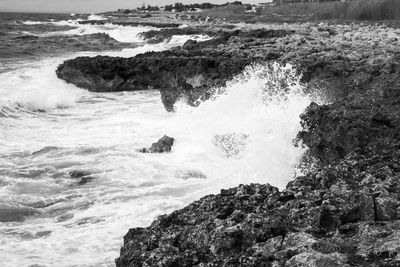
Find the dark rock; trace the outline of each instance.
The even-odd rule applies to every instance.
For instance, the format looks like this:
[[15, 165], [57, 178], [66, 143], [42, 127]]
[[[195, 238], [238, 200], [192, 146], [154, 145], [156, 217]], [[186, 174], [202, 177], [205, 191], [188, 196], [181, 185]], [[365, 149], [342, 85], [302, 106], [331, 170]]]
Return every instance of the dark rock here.
[[159, 43], [168, 40], [174, 36], [179, 35], [199, 35], [199, 34], [211, 36], [216, 36], [217, 32], [200, 28], [195, 28], [189, 27], [191, 28], [169, 28], [158, 30], [152, 30], [141, 33], [140, 36], [145, 39], [148, 43]]
[[71, 178], [80, 178], [85, 176], [89, 176], [91, 173], [90, 171], [84, 170], [72, 170], [74, 171], [70, 171], [69, 174]]
[[[385, 81], [378, 77], [364, 79], [368, 85], [364, 87], [348, 87], [336, 95], [334, 102], [322, 106], [312, 102], [301, 116], [303, 129], [296, 140], [310, 147], [308, 156], [317, 160], [316, 168], [310, 170], [306, 175], [298, 177], [291, 181], [282, 192], [269, 185], [249, 184], [221, 191], [219, 195], [209, 195], [169, 215], [161, 216], [147, 228], [131, 229], [124, 239], [124, 245], [116, 262], [117, 267], [125, 266], [160, 265], [166, 262], [180, 266], [385, 266], [399, 266], [400, 262], [398, 258], [400, 231], [399, 215], [400, 207], [400, 106], [394, 80], [377, 84], [373, 80]], [[338, 75], [337, 81], [342, 81], [342, 73], [334, 73], [333, 66], [327, 73], [330, 81], [334, 81], [333, 76]], [[337, 68], [351, 72], [352, 68], [340, 63]]]
[[182, 49], [189, 50], [193, 48], [197, 43], [197, 41], [190, 39], [189, 40], [188, 39], [182, 47]]
[[153, 143], [151, 147], [149, 149], [145, 148], [140, 149], [139, 151], [143, 153], [159, 153], [170, 152], [172, 147], [174, 143], [174, 138], [169, 137], [165, 135], [155, 143]]
[[94, 179], [95, 181], [95, 177], [89, 175], [93, 174], [92, 173], [91, 171], [83, 170], [74, 170], [69, 172], [70, 177], [75, 179], [79, 179], [78, 185], [84, 185], [93, 181]]
[[226, 82], [243, 71], [248, 64], [255, 62], [264, 58], [268, 60], [276, 59], [281, 55], [272, 51], [265, 53], [247, 53], [233, 49], [218, 48], [219, 45], [225, 46], [230, 42], [247, 42], [247, 38], [278, 38], [294, 33], [290, 31], [277, 30], [231, 31], [215, 31], [192, 28], [182, 29], [167, 29], [160, 31], [152, 31], [141, 34], [152, 42], [159, 42], [178, 34], [190, 34], [205, 33], [216, 37], [211, 40], [197, 43], [189, 40], [183, 49], [177, 48], [170, 51], [150, 52], [132, 58], [88, 57], [81, 57], [67, 61], [60, 65], [56, 72], [58, 77], [83, 88], [98, 92], [145, 90], [153, 88], [160, 90], [163, 104], [168, 111], [172, 111], [174, 103], [181, 97], [185, 97], [189, 104], [196, 105], [199, 100], [208, 99], [213, 93], [211, 88], [224, 86]]
[[[274, 30], [259, 29], [251, 31], [218, 29], [214, 31], [213, 39], [162, 52], [146, 53], [129, 59], [104, 57], [80, 58], [64, 62], [57, 70], [58, 77], [92, 91], [111, 91], [159, 89], [165, 108], [172, 112], [174, 103], [181, 97], [186, 98], [189, 104], [196, 105], [198, 100], [209, 99], [213, 94], [210, 88], [224, 86], [228, 80], [237, 75], [249, 64], [273, 60], [281, 64], [292, 63], [302, 74], [301, 82], [306, 84], [305, 92], [318, 99], [322, 96], [326, 104], [311, 103], [301, 116], [302, 131], [297, 134], [297, 144], [310, 148], [303, 162], [316, 162], [306, 175], [294, 178], [282, 192], [269, 185], [249, 184], [221, 191], [219, 195], [209, 195], [169, 215], [162, 215], [148, 227], [130, 229], [124, 240], [120, 256], [116, 261], [117, 266], [347, 266], [398, 266], [399, 238], [400, 152], [400, 57], [398, 53], [398, 43], [374, 40], [346, 40], [347, 35], [339, 39], [341, 29], [332, 26], [308, 25], [300, 31]], [[222, 135], [215, 139], [222, 151], [232, 151], [231, 138], [240, 144], [244, 139]], [[162, 40], [173, 35], [173, 30], [166, 30], [161, 33], [149, 33], [149, 39]], [[162, 144], [160, 150], [155, 143], [153, 151], [169, 151], [170, 147]], [[379, 43], [372, 54], [371, 42]], [[283, 91], [289, 86], [282, 84], [279, 88]], [[176, 28], [176, 33], [185, 31]], [[150, 152], [153, 147], [141, 152]]]
[[79, 182], [78, 184], [80, 185], [84, 185], [93, 181], [95, 178], [90, 176], [84, 176], [86, 177], [82, 177]]
[[81, 57], [67, 61], [58, 67], [57, 71], [57, 76], [80, 87], [93, 91], [99, 92], [120, 91], [145, 90], [152, 88], [160, 89], [163, 104], [168, 111], [172, 111], [176, 101], [184, 95], [189, 103], [194, 105], [199, 98], [206, 97], [212, 94], [206, 89], [215, 85], [222, 85], [236, 74], [240, 73], [247, 64], [250, 63], [250, 59], [237, 59], [226, 57], [199, 56], [187, 57], [171, 51], [166, 51], [159, 53], [151, 52], [131, 58], [115, 58], [98, 56], [93, 58], [85, 57]]
[[141, 17], [144, 18], [148, 18], [153, 16], [149, 13], [147, 13], [143, 16]]

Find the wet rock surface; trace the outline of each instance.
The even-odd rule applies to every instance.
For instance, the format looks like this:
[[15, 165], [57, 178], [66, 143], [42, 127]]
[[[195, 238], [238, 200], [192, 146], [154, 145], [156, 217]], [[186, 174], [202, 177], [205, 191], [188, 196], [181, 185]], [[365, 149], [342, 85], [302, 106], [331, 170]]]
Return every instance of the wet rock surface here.
[[92, 174], [92, 172], [87, 170], [73, 170], [69, 172], [69, 176], [74, 179], [78, 179], [77, 185], [84, 185], [89, 183], [95, 180], [95, 177], [91, 176]]
[[139, 150], [140, 152], [145, 153], [159, 153], [170, 152], [172, 147], [174, 143], [174, 138], [165, 135], [155, 143], [154, 142], [150, 148], [143, 148]]
[[203, 33], [214, 38], [203, 42], [191, 42], [168, 51], [145, 53], [129, 59], [104, 57], [86, 58], [78, 58], [64, 62], [57, 70], [58, 77], [68, 82], [91, 91], [125, 91], [155, 89], [160, 90], [164, 105], [168, 111], [172, 111], [174, 103], [181, 97], [187, 99], [189, 104], [196, 105], [197, 101], [207, 99], [212, 95], [212, 88], [224, 86], [226, 82], [242, 71], [248, 65], [255, 62], [277, 62], [294, 64], [302, 75], [302, 80], [307, 86], [309, 93], [323, 95], [329, 101], [345, 97], [351, 92], [366, 88], [379, 90], [385, 84], [387, 92], [396, 91], [398, 84], [398, 74], [396, 68], [398, 60], [398, 48], [400, 44], [398, 29], [379, 25], [335, 25], [306, 23], [289, 25], [269, 25], [255, 26], [250, 29], [238, 26], [234, 29], [229, 29], [224, 25], [209, 27], [203, 25], [184, 28], [169, 28], [142, 34], [150, 42], [161, 42], [175, 35], [198, 34]]
[[[267, 39], [248, 41], [245, 48], [235, 50], [239, 34], [224, 37], [229, 46], [222, 45], [227, 53], [238, 56], [244, 54], [266, 58], [257, 53], [269, 52], [279, 62], [291, 62], [303, 70], [303, 78], [309, 93], [324, 96], [328, 104], [311, 103], [301, 116], [303, 129], [296, 138], [297, 145], [305, 145], [310, 149], [306, 157], [316, 162], [305, 175], [294, 178], [282, 191], [270, 185], [252, 184], [221, 190], [220, 194], [206, 196], [182, 209], [159, 217], [147, 228], [131, 228], [124, 238], [124, 244], [115, 265], [120, 266], [400, 266], [400, 244], [399, 240], [400, 226], [400, 94], [400, 56], [397, 48], [398, 40], [384, 35], [384, 28], [372, 26], [353, 30], [351, 25], [334, 27], [325, 25], [309, 26], [298, 32], [271, 40]], [[190, 52], [203, 45], [203, 51], [209, 49], [205, 43], [198, 43]], [[380, 34], [378, 39], [367, 33], [367, 29]], [[256, 44], [264, 49], [254, 50]], [[221, 42], [216, 37], [213, 42]]]
[[[375, 123], [376, 110], [367, 105], [364, 110], [350, 109], [351, 100], [322, 106], [312, 104], [302, 116], [303, 122], [313, 126], [299, 134], [310, 147], [310, 155], [320, 160], [319, 167], [305, 175], [293, 179], [282, 192], [273, 186], [256, 184], [244, 185], [222, 191], [217, 195], [209, 195], [172, 214], [160, 216], [148, 228], [131, 228], [125, 237], [120, 256], [116, 261], [117, 266], [398, 266], [400, 262], [398, 255], [400, 248], [399, 236], [400, 224], [400, 191], [399, 174], [400, 146], [398, 116], [398, 104], [393, 104], [393, 100], [383, 99], [375, 105], [380, 107], [380, 122], [386, 113], [382, 109], [386, 109], [396, 118], [387, 123]], [[339, 144], [343, 147], [343, 140], [348, 140], [343, 150], [333, 149]], [[358, 120], [354, 123], [347, 116], [356, 116]], [[332, 141], [328, 142], [320, 140], [325, 136]], [[321, 143], [326, 144], [321, 154]], [[364, 136], [364, 140], [358, 140], [357, 136]]]
[[167, 29], [155, 30], [151, 30], [140, 34], [142, 38], [143, 38], [149, 43], [158, 43], [166, 41], [174, 36], [179, 35], [200, 35], [217, 36], [218, 32], [201, 28], [165, 28]]
[[231, 78], [236, 74], [240, 73], [246, 65], [250, 64], [253, 60], [245, 58], [232, 58], [221, 55], [222, 56], [203, 55], [195, 56], [177, 51], [165, 51], [161, 53], [155, 52], [151, 52], [131, 58], [106, 57], [98, 56], [93, 58], [85, 57], [81, 57], [65, 62], [57, 68], [57, 76], [80, 87], [99, 92], [145, 90], [153, 88], [160, 90], [163, 104], [168, 111], [172, 111], [175, 103], [180, 97], [185, 96], [188, 102], [194, 105], [198, 99], [204, 99], [212, 95], [211, 88], [215, 86], [222, 86]]

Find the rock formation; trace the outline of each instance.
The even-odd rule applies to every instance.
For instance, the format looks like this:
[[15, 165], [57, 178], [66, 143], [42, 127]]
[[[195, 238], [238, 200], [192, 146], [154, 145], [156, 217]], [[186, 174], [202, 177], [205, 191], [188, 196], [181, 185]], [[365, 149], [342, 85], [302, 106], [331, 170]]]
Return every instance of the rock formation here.
[[273, 186], [256, 184], [244, 185], [222, 191], [217, 195], [209, 195], [172, 214], [161, 216], [148, 227], [130, 229], [125, 237], [120, 256], [116, 261], [117, 266], [399, 266], [400, 235], [400, 149], [400, 105], [393, 94], [376, 100], [371, 92], [365, 92], [364, 96], [350, 97], [328, 105], [311, 104], [302, 116], [304, 131], [299, 133], [299, 139], [310, 148], [310, 156], [319, 160], [318, 168], [290, 182], [282, 192]]
[[150, 52], [133, 58], [117, 58], [97, 56], [93, 58], [85, 57], [81, 57], [64, 62], [57, 70], [57, 76], [80, 87], [99, 92], [145, 90], [151, 88], [156, 88], [160, 90], [163, 104], [168, 111], [172, 111], [174, 103], [182, 96], [186, 96], [189, 103], [195, 104], [198, 99], [207, 95], [205, 92], [212, 93], [206, 90], [215, 86], [221, 86], [230, 78], [234, 75], [240, 73], [246, 65], [250, 63], [251, 59], [233, 59], [226, 57], [213, 57], [209, 56], [197, 57], [190, 57], [173, 52], [168, 51], [161, 53]]
[[[212, 94], [212, 88], [220, 87], [242, 71], [246, 65], [260, 61], [277, 61], [284, 64], [290, 63], [296, 66], [303, 76], [302, 81], [307, 85], [309, 94], [323, 95], [327, 101], [347, 96], [350, 92], [357, 91], [365, 87], [369, 89], [380, 88], [382, 83], [394, 91], [398, 85], [398, 75], [395, 70], [398, 53], [396, 53], [400, 40], [387, 37], [385, 28], [377, 26], [341, 25], [335, 27], [324, 24], [315, 25], [305, 24], [301, 25], [266, 26], [262, 29], [244, 30], [229, 30], [225, 27], [203, 28], [164, 29], [158, 32], [152, 31], [142, 34], [151, 40], [162, 41], [176, 34], [195, 33], [203, 32], [214, 37], [212, 40], [196, 43], [166, 51], [147, 53], [131, 58], [121, 58], [99, 57], [92, 58], [82, 57], [64, 62], [57, 70], [57, 77], [91, 91], [124, 91], [154, 89], [160, 90], [163, 103], [168, 111], [172, 111], [174, 103], [182, 96], [187, 99], [189, 104], [196, 105], [197, 101], [209, 98]], [[371, 53], [371, 43], [374, 43], [374, 53]]]
[[[145, 90], [150, 88], [159, 89], [164, 106], [168, 111], [172, 111], [174, 103], [182, 96], [186, 98], [189, 104], [195, 105], [199, 99], [203, 100], [209, 98], [212, 94], [211, 88], [222, 86], [236, 75], [243, 71], [244, 67], [256, 61], [276, 58], [273, 54], [248, 55], [226, 50], [222, 47], [217, 49], [215, 47], [220, 45], [225, 46], [227, 41], [235, 37], [242, 42], [249, 38], [277, 38], [293, 33], [288, 31], [278, 30], [241, 32], [237, 30], [229, 32], [219, 32], [219, 36], [209, 41], [192, 44], [190, 49], [183, 49], [178, 48], [171, 51], [153, 52], [142, 54], [132, 58], [104, 57], [100, 56], [92, 58], [88, 57], [81, 57], [67, 61], [60, 65], [56, 72], [58, 77], [85, 89], [99, 92]], [[152, 38], [167, 38], [161, 32], [160, 36], [151, 34]]]
[[155, 143], [153, 143], [151, 147], [147, 149], [148, 148], [144, 148], [140, 149], [140, 152], [145, 153], [159, 153], [170, 152], [172, 147], [174, 143], [174, 138], [172, 138], [166, 135], [165, 135]]
[[311, 103], [301, 116], [303, 129], [296, 138], [297, 145], [305, 145], [310, 149], [306, 157], [316, 161], [304, 176], [296, 177], [282, 192], [270, 185], [251, 184], [223, 190], [217, 195], [210, 195], [168, 215], [162, 215], [147, 228], [131, 228], [124, 238], [124, 244], [116, 263], [117, 267], [132, 266], [399, 266], [400, 240], [400, 101], [400, 55], [393, 47], [397, 40], [376, 41], [373, 54], [365, 41], [359, 41], [357, 50], [350, 51], [348, 38], [364, 39], [360, 36], [346, 35], [338, 39], [336, 32], [321, 27], [315, 29], [317, 34], [324, 32], [325, 37], [336, 43], [337, 49], [321, 39], [322, 44], [308, 44], [312, 35], [298, 35], [298, 52], [294, 53], [291, 45], [278, 51], [274, 51], [282, 62], [291, 62], [303, 69], [303, 79], [309, 93], [323, 95], [328, 101], [324, 104]]
[[[172, 214], [161, 216], [147, 228], [131, 228], [125, 237], [120, 256], [116, 261], [117, 267], [132, 266], [399, 266], [400, 240], [400, 71], [399, 39], [387, 33], [389, 29], [380, 25], [333, 25], [308, 23], [299, 25], [268, 25], [262, 28], [226, 30], [229, 27], [203, 28], [204, 32], [212, 30], [214, 39], [204, 42], [189, 42], [185, 46], [166, 51], [142, 54], [130, 59], [102, 57], [69, 60], [60, 65], [57, 71], [58, 77], [83, 88], [93, 91], [110, 91], [159, 89], [166, 110], [171, 111], [178, 98], [185, 97], [189, 104], [196, 105], [198, 99], [206, 99], [212, 96], [212, 88], [221, 86], [251, 63], [259, 61], [291, 63], [297, 68], [308, 93], [327, 104], [312, 103], [301, 116], [303, 130], [297, 134], [296, 143], [310, 148], [304, 160], [315, 162], [304, 175], [293, 179], [282, 192], [270, 185], [251, 184], [223, 190], [217, 195], [209, 195]], [[160, 42], [181, 31], [194, 31], [199, 29], [167, 29], [147, 34], [148, 41]]]

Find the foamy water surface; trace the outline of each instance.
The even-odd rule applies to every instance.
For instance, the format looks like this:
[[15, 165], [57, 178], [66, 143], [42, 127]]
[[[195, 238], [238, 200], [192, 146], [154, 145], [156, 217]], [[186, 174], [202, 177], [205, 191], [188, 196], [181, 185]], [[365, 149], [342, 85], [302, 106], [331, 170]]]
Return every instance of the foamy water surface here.
[[[224, 88], [218, 88], [219, 94], [213, 99], [202, 103], [196, 108], [187, 106], [183, 100], [177, 104], [175, 113], [167, 113], [162, 105], [158, 91], [103, 93], [90, 93], [56, 78], [55, 69], [64, 60], [82, 55], [94, 56], [98, 54], [88, 52], [50, 58], [37, 62], [20, 62], [17, 70], [0, 74], [0, 208], [30, 213], [22, 222], [0, 222], [0, 266], [113, 266], [122, 244], [122, 237], [131, 227], [146, 226], [159, 215], [178, 209], [207, 194], [218, 193], [220, 189], [236, 186], [241, 183], [268, 183], [282, 188], [293, 176], [304, 149], [294, 147], [292, 141], [300, 128], [299, 115], [311, 100], [302, 93], [302, 88], [291, 66], [267, 65], [251, 66]], [[92, 32], [97, 29], [128, 42], [139, 40], [138, 33], [149, 29], [144, 27], [94, 26], [86, 25], [72, 31]], [[192, 36], [180, 36], [172, 39], [169, 43], [142, 46], [117, 52], [103, 52], [100, 54], [126, 57], [152, 50], [159, 51], [182, 43]], [[149, 146], [165, 134], [174, 137], [176, 141], [171, 153], [159, 154], [141, 154], [136, 149]], [[82, 185], [68, 174], [74, 170], [90, 171], [93, 181]], [[282, 79], [287, 80], [287, 87], [280, 89]], [[207, 37], [197, 36], [201, 41]]]

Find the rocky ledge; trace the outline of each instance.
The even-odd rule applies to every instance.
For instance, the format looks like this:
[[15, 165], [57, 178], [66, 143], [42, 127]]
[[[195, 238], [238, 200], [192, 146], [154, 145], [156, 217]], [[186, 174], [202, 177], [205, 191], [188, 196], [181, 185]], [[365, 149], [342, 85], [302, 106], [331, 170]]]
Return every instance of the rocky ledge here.
[[[252, 184], [221, 190], [220, 194], [206, 196], [182, 209], [159, 217], [147, 228], [133, 228], [126, 234], [120, 256], [116, 261], [117, 267], [132, 266], [355, 266], [400, 266], [400, 55], [393, 45], [399, 40], [386, 35], [383, 28], [372, 26], [355, 31], [333, 32], [355, 26], [336, 26], [325, 31], [315, 28], [314, 33], [318, 35], [322, 32], [331, 43], [320, 40], [313, 46], [310, 35], [293, 34], [275, 39], [272, 47], [279, 47], [276, 43], [285, 38], [298, 38], [298, 43], [282, 46], [280, 50], [259, 50], [277, 54], [276, 60], [295, 64], [303, 70], [303, 79], [310, 93], [322, 93], [327, 99], [327, 104], [312, 103], [301, 116], [303, 129], [296, 138], [297, 145], [306, 145], [309, 149], [303, 160], [314, 162], [304, 176], [296, 177], [282, 191], [270, 185]], [[378, 39], [366, 31], [369, 27], [380, 33]], [[245, 47], [241, 52], [258, 55], [256, 51]], [[263, 47], [268, 40], [254, 40], [262, 43]], [[228, 39], [231, 44], [237, 35]], [[234, 48], [224, 51], [229, 54]], [[294, 46], [298, 47], [297, 52], [293, 52]]]
[[[301, 116], [304, 129], [298, 135], [297, 141], [310, 148], [308, 157], [318, 160], [315, 165], [305, 176], [297, 177], [287, 185], [285, 190], [281, 191], [270, 185], [251, 184], [225, 190], [217, 195], [209, 195], [172, 214], [161, 216], [146, 228], [133, 228], [126, 234], [120, 256], [116, 261], [117, 267], [132, 266], [327, 266], [400, 266], [400, 87], [395, 90], [383, 88], [377, 91], [372, 89], [351, 93], [331, 104], [321, 105], [312, 103]], [[395, 72], [400, 71], [398, 63]]]
[[[188, 41], [185, 45], [168, 51], [156, 52], [150, 52], [138, 55], [132, 58], [124, 58], [99, 56], [94, 58], [82, 57], [67, 61], [58, 67], [56, 72], [58, 77], [78, 86], [89, 90], [102, 92], [144, 90], [151, 88], [160, 90], [163, 104], [168, 111], [173, 110], [173, 105], [180, 97], [184, 96], [190, 104], [196, 104], [197, 100], [210, 98], [213, 88], [222, 86], [236, 75], [242, 72], [247, 65], [258, 60], [270, 60], [276, 56], [269, 53], [265, 54], [251, 55], [239, 54], [234, 51], [225, 50], [226, 43], [234, 37], [241, 39], [253, 36], [264, 38], [276, 38], [292, 33], [281, 30], [259, 30], [244, 33], [237, 30], [228, 32], [220, 31], [217, 38], [204, 42]], [[161, 39], [171, 35], [171, 30], [159, 32], [159, 36], [152, 33], [145, 35], [149, 38]], [[224, 46], [216, 50], [216, 46]], [[187, 33], [187, 29], [181, 31]]]
[[222, 86], [245, 68], [248, 64], [259, 61], [275, 61], [294, 64], [303, 75], [302, 81], [307, 85], [309, 92], [324, 95], [329, 101], [345, 96], [348, 92], [360, 90], [364, 87], [380, 87], [384, 84], [394, 89], [398, 77], [394, 70], [400, 44], [398, 29], [390, 28], [379, 25], [341, 25], [309, 24], [277, 25], [269, 25], [255, 26], [251, 29], [236, 26], [236, 29], [230, 29], [232, 25], [223, 25], [211, 27], [199, 26], [165, 29], [143, 33], [143, 37], [150, 42], [160, 42], [174, 35], [204, 33], [214, 38], [210, 41], [200, 42], [190, 40], [184, 45], [168, 51], [155, 52], [138, 55], [132, 58], [82, 57], [64, 62], [57, 70], [58, 77], [83, 88], [93, 91], [126, 91], [152, 89], [159, 89], [166, 109], [171, 111], [175, 102], [181, 97], [186, 98], [190, 104], [196, 104], [198, 100], [206, 99], [211, 96], [213, 88]]
[[[64, 62], [57, 70], [57, 75], [62, 79], [93, 91], [138, 90], [150, 88], [159, 89], [166, 109], [171, 111], [176, 100], [182, 96], [195, 105], [197, 99], [206, 99], [212, 95], [212, 88], [223, 85], [247, 65], [256, 61], [275, 61], [294, 64], [300, 72], [308, 93], [324, 97], [326, 104], [312, 103], [301, 116], [303, 129], [296, 137], [297, 145], [305, 145], [310, 149], [303, 162], [314, 162], [303, 176], [294, 178], [282, 192], [270, 185], [251, 184], [221, 191], [219, 195], [209, 195], [172, 214], [161, 216], [148, 227], [130, 229], [125, 237], [120, 256], [116, 261], [117, 267], [132, 266], [400, 266], [400, 66], [400, 30], [379, 25], [333, 25], [308, 23], [288, 25], [264, 25], [260, 28], [214, 29], [214, 39], [204, 42], [189, 41], [186, 45], [167, 51], [143, 54], [129, 59], [104, 57], [80, 58]], [[149, 34], [149, 39], [160, 40], [170, 37], [167, 30]]]

